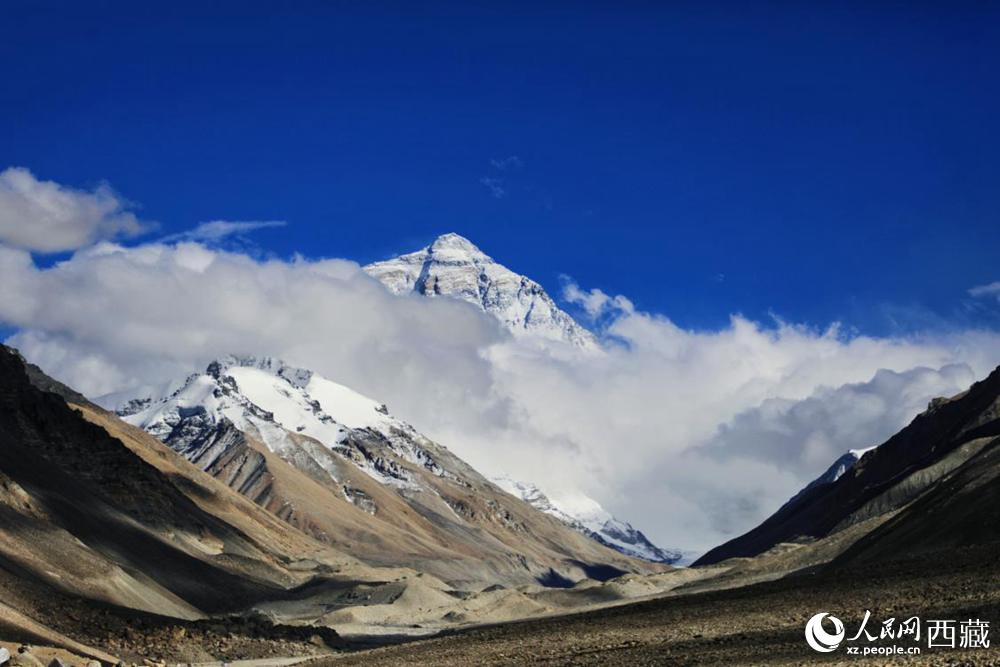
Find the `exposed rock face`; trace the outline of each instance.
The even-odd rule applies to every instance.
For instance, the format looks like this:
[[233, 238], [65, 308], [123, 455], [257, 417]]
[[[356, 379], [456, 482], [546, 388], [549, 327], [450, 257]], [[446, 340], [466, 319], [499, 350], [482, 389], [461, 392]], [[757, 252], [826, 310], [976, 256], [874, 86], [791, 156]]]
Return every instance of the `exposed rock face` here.
[[[838, 460], [828, 473], [804, 489], [758, 527], [706, 553], [695, 564], [707, 564], [737, 556], [754, 556], [781, 542], [790, 542], [802, 538], [823, 538], [870, 519], [893, 517], [861, 541], [854, 549], [890, 556], [904, 544], [932, 548], [943, 540], [981, 542], [996, 527], [987, 528], [988, 517], [997, 517], [1000, 507], [989, 500], [996, 496], [998, 448], [1000, 444], [1000, 368], [956, 398], [933, 400], [928, 409], [888, 441], [862, 454], [852, 466]], [[876, 538], [886, 538], [880, 550], [874, 546]], [[978, 523], [982, 528], [977, 536], [970, 527]], [[982, 519], [976, 519], [976, 507], [981, 507]]]
[[269, 358], [231, 356], [211, 362], [203, 373], [192, 374], [175, 393], [162, 397], [144, 397], [126, 402], [119, 412], [124, 420], [151, 433], [194, 464], [309, 535], [376, 564], [405, 565], [425, 569], [449, 581], [465, 579], [517, 584], [537, 581], [551, 570], [571, 580], [583, 579], [589, 571], [578, 564], [611, 565], [619, 570], [640, 571], [650, 567], [630, 558], [635, 553], [607, 549], [607, 540], [591, 540], [542, 512], [496, 488], [464, 462], [390, 413], [386, 406], [312, 372]]
[[418, 251], [366, 266], [365, 271], [383, 283], [395, 294], [415, 293], [427, 296], [445, 296], [459, 299], [476, 305], [497, 318], [514, 336], [530, 336], [569, 343], [580, 348], [595, 350], [600, 348], [594, 336], [561, 310], [538, 283], [497, 263], [464, 237], [451, 233], [439, 237], [429, 246]]

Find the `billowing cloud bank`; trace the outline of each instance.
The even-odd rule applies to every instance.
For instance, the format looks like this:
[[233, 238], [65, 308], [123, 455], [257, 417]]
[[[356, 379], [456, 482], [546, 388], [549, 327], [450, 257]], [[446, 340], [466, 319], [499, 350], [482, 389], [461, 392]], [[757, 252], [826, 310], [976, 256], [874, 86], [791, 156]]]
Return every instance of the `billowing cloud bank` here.
[[190, 242], [121, 246], [100, 242], [49, 268], [40, 268], [27, 251], [0, 245], [0, 322], [18, 331], [8, 341], [50, 372], [94, 397], [116, 392], [135, 395], [166, 380], [183, 376], [225, 352], [273, 355], [312, 369], [388, 403], [391, 410], [488, 472], [506, 472], [562, 494], [582, 489], [668, 546], [706, 548], [754, 525], [847, 449], [876, 444], [912, 418], [933, 396], [957, 393], [1000, 362], [1000, 335], [984, 330], [899, 339], [843, 335], [835, 326], [823, 332], [781, 322], [766, 325], [735, 316], [721, 331], [687, 332], [663, 316], [637, 311], [628, 300], [567, 284], [565, 293], [601, 322], [607, 354], [585, 355], [512, 341], [490, 317], [459, 301], [392, 296], [350, 260], [263, 260]]

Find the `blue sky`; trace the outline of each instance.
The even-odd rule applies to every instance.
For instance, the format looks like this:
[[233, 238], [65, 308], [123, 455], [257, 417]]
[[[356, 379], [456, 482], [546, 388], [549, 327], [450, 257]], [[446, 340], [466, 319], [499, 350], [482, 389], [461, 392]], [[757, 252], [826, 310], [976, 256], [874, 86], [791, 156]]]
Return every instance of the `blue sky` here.
[[967, 289], [1000, 279], [1000, 99], [995, 70], [1000, 58], [1000, 6], [983, 3], [860, 3], [835, 7], [732, 3], [454, 3], [422, 8], [378, 3], [296, 3], [294, 11], [256, 3], [13, 3], [6, 4], [0, 28], [0, 166], [23, 165], [40, 177], [83, 188], [105, 180], [170, 235], [206, 220], [287, 220], [288, 227], [256, 231], [254, 238], [266, 252], [372, 260], [419, 247], [441, 232], [458, 231], [503, 262], [553, 288], [564, 273], [586, 286], [626, 295], [644, 309], [664, 313], [685, 327], [716, 328], [734, 312], [826, 326], [833, 319], [874, 334], [968, 325], [997, 326], [996, 300], [969, 298]]

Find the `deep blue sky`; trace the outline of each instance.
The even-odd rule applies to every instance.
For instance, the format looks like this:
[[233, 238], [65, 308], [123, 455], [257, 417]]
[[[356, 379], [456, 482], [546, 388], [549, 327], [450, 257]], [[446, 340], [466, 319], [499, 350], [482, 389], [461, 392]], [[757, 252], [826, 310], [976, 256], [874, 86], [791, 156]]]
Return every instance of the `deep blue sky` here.
[[[25, 165], [41, 178], [85, 188], [105, 179], [168, 233], [211, 219], [288, 221], [288, 228], [255, 233], [259, 245], [280, 255], [341, 256], [367, 261], [418, 248], [442, 231], [458, 231], [503, 262], [555, 289], [561, 272], [585, 285], [628, 295], [641, 307], [667, 314], [684, 326], [715, 327], [734, 311], [763, 319], [769, 312], [821, 326], [836, 318], [871, 333], [998, 321], [987, 300], [972, 307], [967, 288], [1000, 279], [1000, 4], [862, 2], [823, 8], [814, 3], [453, 3], [430, 9], [372, 3], [13, 3], [5, 3], [0, 24], [0, 166]], [[482, 178], [501, 178], [504, 196], [496, 199]], [[500, 171], [490, 162], [514, 155], [521, 163]]]

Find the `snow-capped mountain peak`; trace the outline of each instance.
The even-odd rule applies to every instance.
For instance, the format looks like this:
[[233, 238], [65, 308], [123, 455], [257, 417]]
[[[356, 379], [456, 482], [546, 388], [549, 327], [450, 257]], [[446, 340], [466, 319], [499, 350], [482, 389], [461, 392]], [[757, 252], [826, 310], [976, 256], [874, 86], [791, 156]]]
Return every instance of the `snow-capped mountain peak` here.
[[871, 447], [848, 450], [845, 454], [840, 457], [821, 475], [812, 482], [806, 488], [835, 482], [849, 470], [868, 452], [875, 449], [875, 445]]
[[787, 506], [793, 504], [806, 495], [811, 490], [817, 487], [833, 484], [856, 465], [866, 453], [875, 449], [877, 445], [865, 448], [851, 449], [839, 457], [820, 475], [804, 487], [784, 504]]
[[626, 522], [616, 518], [593, 499], [579, 494], [572, 498], [554, 499], [548, 496], [535, 485], [503, 476], [499, 476], [492, 479], [495, 484], [508, 493], [523, 500], [537, 509], [554, 517], [581, 533], [624, 554], [653, 562], [675, 564], [682, 560], [685, 554], [679, 551], [662, 549], [654, 544], [641, 532]]
[[448, 233], [438, 236], [429, 247], [430, 251], [440, 259], [451, 257], [460, 262], [476, 259], [480, 261], [489, 262], [494, 261], [467, 238], [455, 233]]
[[540, 284], [497, 263], [469, 240], [455, 233], [440, 235], [428, 246], [420, 250], [366, 266], [364, 270], [396, 294], [416, 293], [426, 296], [442, 296], [460, 299], [473, 304], [495, 317], [515, 336], [566, 342], [583, 349], [598, 350], [599, 346], [593, 334], [581, 326], [569, 315], [558, 307]]
[[[256, 438], [273, 452], [282, 456], [300, 456], [304, 442], [321, 459], [320, 466], [326, 468], [326, 457], [318, 455], [311, 441], [331, 450], [351, 450], [345, 441], [354, 431], [372, 429], [388, 441], [401, 436], [416, 441], [418, 434], [407, 424], [391, 416], [384, 405], [311, 371], [291, 366], [276, 358], [229, 355], [210, 362], [203, 373], [190, 375], [179, 389], [166, 396], [132, 400], [116, 410], [124, 420], [151, 433], [183, 454], [203, 456], [203, 446], [228, 424]], [[379, 463], [360, 456], [352, 456], [358, 467], [381, 483], [399, 486], [407, 484], [406, 476], [390, 474]], [[425, 463], [428, 457], [408, 441], [401, 456]]]

